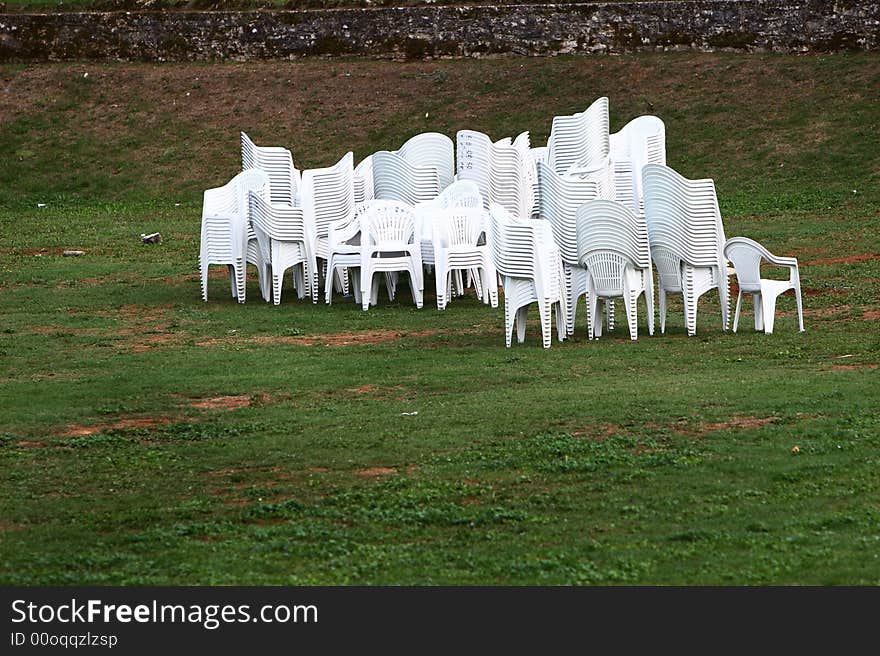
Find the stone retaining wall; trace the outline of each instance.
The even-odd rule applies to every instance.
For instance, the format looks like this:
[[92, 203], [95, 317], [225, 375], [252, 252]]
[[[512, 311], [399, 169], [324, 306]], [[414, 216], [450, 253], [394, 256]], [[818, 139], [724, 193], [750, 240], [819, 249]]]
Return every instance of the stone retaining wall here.
[[877, 50], [880, 45], [880, 2], [813, 0], [680, 0], [663, 2], [417, 7], [292, 11], [194, 12], [186, 11], [98, 12], [0, 15], [0, 61], [42, 61], [84, 59], [157, 61], [208, 60], [250, 60], [348, 55], [388, 58], [417, 58], [455, 56], [536, 55], [618, 53], [642, 50], [721, 50], [798, 52], [854, 50]]

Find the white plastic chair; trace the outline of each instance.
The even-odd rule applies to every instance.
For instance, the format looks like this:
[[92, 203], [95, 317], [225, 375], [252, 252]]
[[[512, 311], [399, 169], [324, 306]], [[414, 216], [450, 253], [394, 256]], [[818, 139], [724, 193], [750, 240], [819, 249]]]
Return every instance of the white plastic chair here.
[[568, 335], [573, 335], [575, 328], [575, 317], [579, 298], [585, 295], [587, 290], [587, 281], [586, 272], [578, 258], [578, 241], [576, 216], [578, 208], [586, 202], [601, 197], [601, 185], [597, 180], [559, 175], [548, 165], [542, 161], [537, 161], [538, 185], [538, 215], [549, 222], [563, 262], [564, 288], [567, 322], [566, 330]]
[[329, 167], [305, 170], [302, 174], [302, 188], [300, 194], [300, 203], [306, 219], [312, 226], [315, 242], [313, 248], [317, 258], [327, 259], [327, 235], [330, 224], [349, 217], [354, 208], [353, 154], [349, 151], [335, 164]]
[[360, 296], [363, 310], [368, 310], [370, 304], [376, 305], [378, 297], [378, 288], [373, 283], [374, 273], [408, 272], [413, 300], [418, 308], [423, 307], [423, 296], [424, 280], [422, 267], [420, 242], [416, 234], [416, 218], [412, 208], [401, 202], [374, 200], [359, 215], [361, 233]]
[[644, 198], [642, 180], [642, 169], [647, 164], [655, 164], [666, 165], [666, 152], [665, 125], [659, 117], [651, 115], [643, 115], [632, 120], [617, 132], [610, 135], [611, 156], [614, 169], [615, 199], [626, 204], [635, 214], [644, 214]]
[[378, 151], [372, 155], [374, 198], [380, 200], [390, 200], [399, 201], [412, 205], [435, 198], [441, 191], [438, 169], [434, 166], [417, 166], [395, 152], [387, 151]]
[[354, 168], [353, 175], [354, 201], [356, 204], [365, 202], [371, 200], [375, 197], [374, 193], [372, 159], [372, 155], [368, 155]]
[[395, 152], [416, 167], [431, 167], [437, 170], [440, 190], [444, 189], [453, 182], [455, 173], [455, 148], [451, 139], [444, 134], [433, 132], [417, 134], [409, 139]]
[[550, 224], [545, 221], [515, 218], [500, 205], [493, 203], [490, 207], [490, 241], [495, 267], [501, 277], [504, 295], [506, 347], [511, 347], [514, 326], [516, 327], [518, 343], [524, 342], [528, 305], [538, 303], [544, 349], [550, 347], [552, 338], [552, 314], [555, 307], [558, 340], [563, 341], [566, 336], [566, 327], [565, 305], [562, 288], [562, 261], [554, 241]]
[[434, 266], [434, 255], [432, 222], [437, 217], [441, 217], [451, 208], [480, 208], [484, 206], [482, 196], [476, 183], [471, 180], [456, 180], [447, 187], [434, 199], [418, 203], [414, 207], [417, 219], [417, 229], [421, 242], [423, 264], [427, 266]]
[[480, 199], [479, 206], [470, 208], [446, 209], [442, 215], [435, 217], [432, 223], [437, 305], [438, 310], [444, 310], [453, 291], [452, 273], [464, 271], [475, 271], [474, 280], [478, 297], [494, 308], [498, 306], [498, 296], [497, 275], [489, 247], [484, 241], [481, 246], [480, 241], [485, 229], [486, 215]]
[[293, 282], [299, 298], [302, 299], [306, 294], [310, 294], [313, 302], [317, 302], [318, 284], [318, 273], [314, 247], [315, 240], [312, 223], [306, 220], [303, 208], [296, 206], [273, 205], [252, 191], [249, 195], [250, 218], [261, 249], [267, 262], [272, 281], [272, 298], [275, 305], [280, 304], [284, 271], [293, 266]]
[[726, 259], [723, 252], [725, 238], [713, 179], [688, 180], [666, 165], [648, 164], [642, 169], [645, 211], [652, 260], [657, 270], [661, 332], [665, 332], [666, 298], [669, 293], [682, 294], [688, 336], [696, 335], [697, 299], [712, 289], [718, 289], [721, 309], [722, 327], [726, 331], [729, 320], [729, 292]]
[[224, 186], [206, 190], [203, 196], [203, 203], [199, 259], [202, 299], [207, 302], [208, 267], [212, 264], [228, 265], [232, 295], [240, 303], [244, 303], [246, 296], [246, 264], [251, 261], [257, 266], [261, 289], [268, 278], [263, 259], [256, 248], [248, 257], [249, 247], [250, 225], [248, 218], [248, 193], [252, 192], [265, 199], [269, 192], [269, 180], [264, 172], [256, 169], [249, 169], [238, 174]]
[[637, 340], [637, 299], [644, 293], [650, 335], [654, 333], [653, 277], [647, 231], [644, 219], [636, 216], [627, 206], [619, 202], [600, 199], [587, 202], [578, 209], [577, 215], [578, 259], [587, 272], [587, 320], [590, 339], [601, 336], [602, 327], [601, 316], [598, 311], [598, 303], [616, 297], [623, 298], [628, 321], [631, 340]]
[[276, 147], [256, 146], [246, 133], [240, 132], [242, 171], [255, 168], [265, 171], [269, 178], [269, 199], [272, 204], [294, 205], [296, 196], [301, 185], [301, 172], [295, 168], [290, 150], [282, 147]]
[[596, 99], [585, 111], [571, 115], [553, 117], [551, 132], [547, 145], [548, 150], [547, 159], [549, 165], [560, 175], [571, 174], [573, 169], [594, 169], [601, 166], [606, 167], [610, 166], [609, 115], [609, 105], [607, 96]]
[[492, 203], [499, 203], [515, 217], [530, 218], [536, 208], [537, 175], [528, 132], [523, 132], [514, 139], [506, 138], [493, 142], [485, 133], [469, 130], [462, 130], [457, 133], [457, 179], [471, 181], [477, 184], [486, 209]]
[[[734, 237], [727, 241], [724, 248], [725, 255], [733, 264], [736, 274], [739, 290], [733, 324], [733, 332], [737, 331], [743, 293], [752, 294], [755, 311], [755, 328], [771, 335], [774, 327], [776, 298], [789, 290], [793, 290], [795, 294], [800, 332], [804, 331], [802, 304], [798, 263], [796, 258], [775, 256], [759, 243], [751, 239], [743, 237]], [[774, 265], [789, 268], [789, 280], [761, 279], [760, 267], [762, 260]]]

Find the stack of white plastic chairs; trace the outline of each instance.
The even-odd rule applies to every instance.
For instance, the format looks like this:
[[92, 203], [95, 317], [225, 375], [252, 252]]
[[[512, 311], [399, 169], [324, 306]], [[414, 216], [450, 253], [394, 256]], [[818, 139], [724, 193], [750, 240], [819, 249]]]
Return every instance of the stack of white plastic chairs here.
[[[262, 170], [269, 178], [269, 200], [272, 204], [290, 206], [296, 204], [301, 182], [301, 172], [294, 166], [291, 151], [283, 147], [271, 146], [257, 146], [245, 132], [240, 132], [242, 170], [255, 169]], [[272, 300], [272, 291], [268, 275], [263, 277], [262, 272], [267, 269], [269, 264], [258, 246], [256, 237], [250, 224], [247, 257], [247, 262], [255, 264], [261, 272], [260, 281], [261, 294], [267, 302]]]
[[488, 209], [491, 194], [490, 171], [490, 162], [492, 141], [486, 134], [471, 130], [459, 130], [456, 135], [456, 157], [457, 173], [456, 177], [458, 181], [468, 180], [476, 184], [483, 199], [484, 208]]
[[482, 208], [484, 205], [482, 196], [476, 183], [469, 180], [456, 180], [447, 187], [435, 198], [419, 203], [414, 207], [417, 218], [417, 229], [420, 236], [422, 252], [422, 260], [424, 265], [434, 265], [434, 252], [432, 222], [441, 217], [451, 208]]
[[632, 120], [619, 131], [610, 135], [610, 144], [614, 173], [615, 199], [625, 204], [635, 213], [644, 214], [644, 207], [642, 179], [642, 169], [647, 164], [655, 164], [666, 165], [665, 125], [659, 117], [644, 114]]
[[486, 209], [493, 202], [501, 205], [516, 217], [529, 218], [535, 209], [537, 179], [534, 160], [531, 154], [529, 132], [523, 132], [514, 139], [504, 138], [493, 143], [485, 133], [469, 130], [462, 130], [457, 133], [457, 180], [470, 180], [478, 185]]
[[312, 222], [307, 220], [302, 207], [271, 203], [257, 194], [249, 193], [249, 207], [250, 219], [261, 250], [267, 260], [272, 282], [272, 298], [275, 305], [280, 304], [284, 272], [293, 266], [293, 282], [299, 298], [303, 298], [307, 294], [311, 295], [313, 302], [317, 302], [318, 282], [317, 264], [314, 250], [315, 238]]
[[542, 340], [544, 348], [550, 347], [552, 338], [552, 315], [555, 306], [558, 340], [565, 340], [566, 321], [562, 285], [562, 264], [549, 222], [515, 218], [500, 205], [493, 203], [490, 207], [490, 240], [495, 266], [501, 277], [504, 292], [505, 330], [506, 347], [510, 347], [515, 326], [518, 342], [524, 342], [528, 305], [538, 303], [542, 332]]
[[372, 155], [374, 198], [380, 200], [395, 200], [412, 205], [435, 198], [441, 191], [439, 174], [436, 166], [416, 166], [399, 154], [389, 151], [378, 151]]
[[547, 144], [547, 161], [556, 172], [562, 175], [576, 173], [583, 175], [610, 175], [609, 103], [607, 97], [601, 97], [595, 101], [585, 111], [571, 115], [553, 117], [550, 137]]
[[306, 170], [302, 174], [302, 189], [300, 195], [300, 202], [306, 219], [311, 225], [315, 240], [313, 248], [316, 257], [326, 260], [328, 255], [327, 237], [330, 224], [349, 217], [354, 209], [353, 154], [349, 151], [337, 163], [330, 167]]
[[487, 211], [483, 209], [480, 202], [479, 206], [467, 208], [451, 208], [432, 221], [435, 270], [437, 309], [444, 310], [453, 292], [453, 276], [458, 278], [458, 288], [462, 291], [461, 276], [463, 271], [471, 272], [478, 297], [493, 307], [498, 306], [498, 279], [489, 245], [480, 239], [486, 229]]
[[372, 165], [372, 154], [362, 160], [354, 169], [353, 174], [354, 202], [357, 204], [365, 202], [374, 198], [373, 172]]
[[530, 218], [536, 209], [536, 197], [537, 177], [534, 163], [530, 151], [529, 135], [526, 131], [512, 141], [506, 138], [491, 145], [490, 152], [490, 202], [499, 204], [515, 217], [526, 219]]
[[265, 172], [269, 178], [270, 188], [270, 202], [274, 204], [293, 205], [301, 184], [301, 172], [295, 168], [290, 150], [282, 147], [276, 147], [256, 146], [246, 133], [241, 132], [241, 148], [242, 170], [256, 168]]
[[723, 253], [725, 238], [713, 179], [688, 180], [666, 165], [648, 164], [643, 169], [645, 213], [652, 259], [658, 272], [661, 331], [665, 332], [666, 297], [669, 292], [683, 294], [685, 317], [688, 335], [696, 334], [697, 302], [700, 296], [712, 289], [719, 289], [723, 329], [727, 329], [729, 312], [729, 294], [726, 259]]
[[588, 334], [591, 339], [601, 335], [602, 325], [598, 304], [600, 300], [607, 303], [609, 298], [622, 297], [626, 309], [631, 340], [637, 339], [637, 298], [644, 293], [647, 313], [649, 334], [654, 334], [653, 276], [647, 229], [645, 219], [636, 215], [623, 203], [601, 199], [596, 199], [583, 204], [577, 211], [577, 240], [578, 260], [587, 272], [587, 312]]
[[434, 132], [428, 132], [416, 135], [409, 139], [395, 152], [413, 165], [419, 167], [432, 167], [437, 169], [440, 189], [441, 191], [455, 180], [455, 151], [453, 142], [449, 137], [443, 134]]
[[370, 304], [376, 305], [379, 290], [373, 283], [374, 273], [408, 272], [413, 301], [420, 309], [423, 304], [424, 274], [422, 268], [420, 242], [416, 233], [416, 218], [412, 207], [398, 201], [375, 200], [365, 204], [365, 210], [358, 212], [361, 234], [360, 296], [363, 310], [367, 310]]
[[[252, 192], [263, 198], [269, 198], [269, 180], [265, 173], [256, 169], [249, 169], [238, 174], [224, 186], [206, 190], [203, 196], [203, 203], [199, 260], [202, 298], [207, 302], [208, 267], [212, 264], [228, 265], [232, 295], [240, 303], [244, 303], [246, 298], [246, 269], [250, 224], [248, 218], [248, 193]], [[255, 256], [252, 260], [257, 264], [261, 285], [267, 280], [267, 273], [262, 267], [262, 259]]]
[[586, 272], [580, 264], [578, 258], [578, 240], [576, 214], [579, 207], [585, 203], [601, 196], [601, 187], [598, 180], [559, 175], [548, 165], [542, 161], [537, 161], [538, 183], [538, 215], [549, 222], [563, 262], [564, 291], [567, 319], [566, 331], [568, 335], [574, 334], [577, 300], [586, 293], [587, 278]]

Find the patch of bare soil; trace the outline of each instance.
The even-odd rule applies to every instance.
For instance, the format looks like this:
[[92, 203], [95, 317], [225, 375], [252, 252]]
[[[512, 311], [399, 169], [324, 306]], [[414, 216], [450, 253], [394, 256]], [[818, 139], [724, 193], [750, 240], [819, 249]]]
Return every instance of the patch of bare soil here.
[[853, 371], [866, 369], [871, 370], [875, 369], [880, 368], [880, 365], [873, 363], [866, 363], [862, 364], [841, 364], [833, 365], [831, 368], [832, 371]]
[[392, 342], [405, 337], [424, 337], [439, 334], [434, 330], [412, 331], [374, 330], [349, 333], [339, 333], [305, 336], [227, 336], [209, 339], [198, 342], [199, 346], [209, 347], [228, 344], [249, 344], [256, 345], [295, 344], [307, 346], [321, 346], [336, 347], [358, 345], [366, 345]]
[[862, 316], [864, 320], [873, 321], [880, 321], [880, 309], [871, 308], [867, 308], [863, 310], [863, 314]]
[[373, 467], [353, 472], [358, 476], [367, 478], [391, 475], [397, 473], [397, 469], [388, 467]]
[[831, 265], [844, 264], [853, 264], [876, 259], [880, 259], [880, 254], [870, 253], [868, 254], [860, 254], [843, 257], [833, 258], [823, 258], [802, 263], [805, 266]]
[[72, 425], [62, 432], [56, 434], [60, 436], [71, 437], [88, 436], [112, 430], [121, 430], [145, 428], [149, 428], [181, 421], [181, 418], [167, 417], [141, 417], [137, 418], [122, 418], [114, 421], [87, 426], [83, 425]]
[[[619, 434], [627, 434], [626, 430], [619, 426], [607, 424], [591, 427], [586, 427], [569, 432], [572, 437], [589, 437], [596, 440], [601, 441]], [[631, 340], [625, 340], [628, 342]]]
[[676, 422], [672, 427], [676, 432], [685, 435], [696, 437], [700, 437], [713, 432], [724, 430], [737, 430], [759, 428], [774, 423], [777, 419], [774, 417], [764, 417], [742, 416], [735, 415], [726, 421], [713, 423], [701, 423], [694, 425], [684, 422]]
[[209, 398], [194, 399], [189, 403], [190, 407], [207, 410], [213, 410], [228, 411], [250, 406], [253, 398], [249, 395], [228, 395]]

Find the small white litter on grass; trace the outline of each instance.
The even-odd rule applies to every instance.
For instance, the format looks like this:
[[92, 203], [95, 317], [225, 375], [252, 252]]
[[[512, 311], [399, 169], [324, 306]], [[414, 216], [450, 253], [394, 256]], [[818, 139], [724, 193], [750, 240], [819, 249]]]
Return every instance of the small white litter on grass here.
[[399, 415], [401, 416], [414, 416], [418, 415], [418, 411], [413, 411], [415, 412], [404, 412]]

